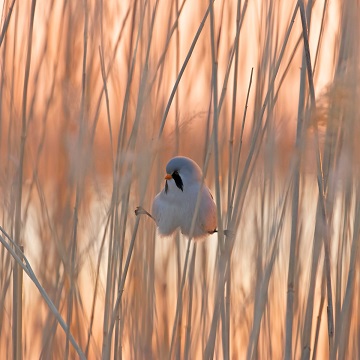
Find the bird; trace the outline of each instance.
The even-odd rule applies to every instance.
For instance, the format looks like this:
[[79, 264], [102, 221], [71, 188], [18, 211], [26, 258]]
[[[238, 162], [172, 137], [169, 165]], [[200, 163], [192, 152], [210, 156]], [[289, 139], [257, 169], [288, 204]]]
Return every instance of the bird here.
[[202, 186], [202, 172], [197, 163], [188, 157], [181, 156], [177, 156], [168, 161], [166, 167], [165, 184], [163, 189], [159, 192], [153, 200], [151, 214], [139, 206], [134, 213], [138, 214], [147, 214], [155, 221], [160, 235], [164, 236], [168, 236], [172, 234], [179, 228], [182, 234], [190, 236], [191, 225], [195, 210], [198, 195], [200, 191], [200, 204], [193, 233], [194, 240], [200, 240], [211, 234], [217, 232], [217, 225], [216, 206], [210, 191], [208, 187], [204, 184]]

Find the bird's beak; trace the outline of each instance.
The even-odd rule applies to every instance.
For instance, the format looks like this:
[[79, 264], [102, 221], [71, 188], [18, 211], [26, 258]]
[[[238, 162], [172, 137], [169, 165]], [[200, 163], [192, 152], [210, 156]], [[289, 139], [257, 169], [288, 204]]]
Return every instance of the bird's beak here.
[[172, 179], [172, 176], [170, 174], [166, 174], [165, 179], [168, 180]]

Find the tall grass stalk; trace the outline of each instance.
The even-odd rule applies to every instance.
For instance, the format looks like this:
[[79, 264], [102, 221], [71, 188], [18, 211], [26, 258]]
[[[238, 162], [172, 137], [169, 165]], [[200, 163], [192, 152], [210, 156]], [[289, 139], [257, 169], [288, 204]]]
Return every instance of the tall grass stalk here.
[[[130, 93], [130, 87], [133, 79], [133, 75], [137, 53], [138, 46], [143, 25], [143, 16], [138, 29], [136, 41], [131, 63], [129, 67], [128, 75], [124, 99], [122, 111], [119, 131], [117, 145], [114, 177], [112, 201], [112, 207], [110, 210], [111, 218], [110, 227], [111, 225], [110, 245], [108, 249], [108, 265], [107, 272], [106, 295], [104, 311], [104, 315], [103, 334], [104, 334], [102, 356], [106, 359], [110, 358], [111, 346], [111, 338], [108, 332], [113, 330], [109, 327], [110, 314], [113, 302], [111, 299], [114, 295], [115, 288], [113, 284], [114, 279], [113, 276], [115, 267], [113, 253], [115, 248], [114, 239], [115, 234], [119, 233], [118, 226], [118, 207], [119, 177], [121, 153], [121, 144], [124, 132], [128, 106]], [[122, 256], [124, 243], [122, 241], [121, 246], [120, 258], [117, 258], [120, 263], [119, 269], [122, 269]], [[135, 12], [135, 6], [133, 10]]]
[[16, 262], [25, 272], [29, 277], [38, 289], [41, 294], [43, 299], [45, 300], [51, 311], [55, 316], [60, 324], [68, 335], [70, 340], [77, 352], [81, 359], [86, 359], [82, 352], [79, 346], [69, 331], [67, 326], [57, 309], [52, 302], [46, 292], [40, 284], [37, 278], [34, 273], [30, 264], [25, 255], [21, 254], [19, 257], [18, 253], [21, 253], [21, 247], [14, 242], [11, 238], [1, 226], [0, 230], [10, 242], [10, 244], [0, 235], [0, 240], [2, 244], [12, 256]]
[[[22, 116], [21, 135], [19, 157], [16, 204], [15, 221], [15, 238], [16, 244], [22, 248], [21, 232], [22, 206], [23, 175], [25, 151], [25, 145], [27, 133], [27, 104], [29, 77], [32, 51], [32, 39], [36, 1], [37, 0], [32, 0], [31, 7], [29, 29], [27, 44], [27, 50], [24, 81], [22, 103]], [[22, 300], [23, 293], [22, 270], [18, 264], [15, 264], [13, 271], [13, 355], [12, 353], [14, 359], [22, 359], [22, 329], [23, 325], [22, 312], [23, 307]], [[21, 248], [17, 255], [21, 257]]]
[[[330, 254], [330, 240], [327, 210], [325, 197], [326, 193], [324, 187], [324, 179], [323, 168], [320, 151], [318, 133], [317, 128], [317, 124], [315, 124], [316, 154], [318, 173], [317, 179], [320, 197], [321, 213], [323, 219], [323, 223], [325, 227], [323, 236], [324, 242], [325, 264], [325, 270], [327, 282], [328, 318], [328, 324], [329, 344], [330, 354], [332, 354], [334, 327], [333, 311], [332, 290]], [[309, 44], [307, 32], [308, 31], [305, 11], [303, 3], [299, 0], [299, 5], [303, 32], [306, 67], [308, 75], [309, 86], [312, 108], [314, 109], [316, 105], [315, 93], [313, 79]]]
[[207, 9], [201, 22], [193, 40], [191, 44], [190, 48], [183, 64], [177, 77], [176, 81], [174, 85], [168, 101], [161, 121], [158, 138], [159, 137], [160, 138], [163, 132], [168, 114], [174, 97], [176, 93], [178, 87], [183, 74], [189, 61], [194, 50], [198, 39], [202, 31], [210, 11], [211, 6], [212, 2], [211, 3]]
[[[292, 219], [290, 245], [287, 287], [286, 325], [285, 352], [285, 359], [291, 359], [293, 355], [292, 352], [293, 317], [293, 309], [295, 286], [294, 282], [295, 278], [296, 244], [298, 240], [298, 224], [299, 204], [300, 182], [301, 154], [303, 126], [304, 118], [304, 114], [306, 81], [306, 57], [307, 55], [304, 49], [303, 53], [300, 80], [300, 84], [298, 108], [298, 114], [296, 136], [296, 151], [299, 155], [296, 164], [294, 174], [293, 196], [292, 203]], [[303, 4], [300, 0], [298, 3], [301, 11], [301, 6]], [[308, 4], [308, 9], [311, 9], [311, 0]], [[304, 31], [308, 31], [306, 27]]]
[[8, 12], [5, 19], [4, 23], [3, 23], [0, 35], [0, 48], [1, 46], [3, 41], [7, 30], [9, 25], [12, 13], [15, 3], [16, 0], [13, 0], [8, 10]]
[[193, 247], [193, 251], [189, 268], [189, 275], [188, 298], [188, 302], [189, 300], [187, 316], [186, 330], [186, 334], [184, 348], [184, 358], [189, 358], [191, 342], [191, 333], [192, 315], [193, 305], [192, 307], [193, 295], [193, 290], [194, 274], [195, 270], [196, 250], [196, 243], [194, 243]]

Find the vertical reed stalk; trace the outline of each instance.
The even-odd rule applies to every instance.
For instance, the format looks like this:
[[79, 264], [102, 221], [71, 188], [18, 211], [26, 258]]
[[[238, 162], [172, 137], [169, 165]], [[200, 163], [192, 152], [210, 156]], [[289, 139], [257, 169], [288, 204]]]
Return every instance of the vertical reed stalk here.
[[[316, 157], [318, 169], [318, 177], [317, 175], [318, 183], [319, 195], [321, 199], [321, 208], [323, 223], [325, 227], [323, 236], [325, 257], [325, 268], [327, 283], [328, 316], [328, 333], [330, 354], [332, 354], [333, 346], [334, 324], [333, 312], [332, 289], [331, 273], [330, 254], [330, 240], [329, 229], [324, 186], [324, 177], [319, 144], [317, 124], [315, 124], [315, 138], [317, 147]], [[312, 108], [316, 109], [315, 97], [315, 93], [313, 79], [309, 44], [305, 10], [303, 2], [298, 0], [301, 18], [303, 34], [306, 63]]]
[[[160, 138], [163, 132], [168, 114], [173, 100], [182, 77], [185, 70], [193, 52], [195, 48], [197, 42], [205, 24], [207, 18], [209, 14], [211, 5], [207, 9], [196, 33], [186, 57], [178, 75], [167, 103], [161, 122], [158, 135], [158, 138]], [[212, 0], [211, 3], [212, 5], [215, 0]]]
[[[0, 49], [8, 28], [10, 21], [12, 13], [15, 3], [16, 0], [13, 0], [8, 10], [8, 12], [5, 19], [1, 30], [0, 37]], [[1, 140], [1, 136], [0, 138]]]
[[[69, 277], [70, 289], [68, 297], [67, 320], [68, 328], [69, 330], [66, 337], [65, 355], [65, 359], [68, 359], [69, 355], [69, 346], [70, 342], [69, 333], [73, 316], [74, 296], [76, 292], [76, 284], [75, 280], [78, 245], [78, 232], [79, 210], [81, 198], [82, 186], [83, 179], [80, 177], [85, 176], [81, 171], [76, 171], [75, 179], [76, 183], [75, 198], [71, 247], [71, 255], [69, 273]], [[84, 14], [83, 45], [82, 72], [80, 109], [78, 142], [77, 147], [77, 162], [81, 162], [75, 165], [80, 168], [83, 161], [84, 152], [85, 122], [86, 93], [87, 77], [87, 62], [88, 40], [88, 5], [87, 0], [83, 0]]]
[[[295, 257], [298, 234], [299, 203], [300, 185], [300, 174], [302, 151], [302, 136], [304, 117], [305, 96], [306, 86], [306, 66], [305, 49], [303, 52], [300, 80], [300, 85], [297, 123], [295, 147], [296, 157], [296, 163], [294, 173], [294, 178], [292, 204], [292, 218], [289, 258], [288, 269], [287, 292], [286, 319], [285, 342], [285, 359], [291, 359], [293, 355], [292, 351], [293, 331], [293, 303], [294, 303], [296, 256]], [[311, 0], [308, 5], [310, 9]]]
[[[25, 152], [25, 148], [27, 132], [27, 101], [32, 49], [32, 37], [36, 4], [36, 0], [32, 0], [31, 5], [29, 29], [27, 43], [27, 51], [25, 69], [22, 104], [22, 120], [19, 161], [17, 185], [18, 184], [16, 202], [15, 225], [15, 240], [17, 245], [22, 246], [21, 234], [22, 220], [21, 221], [23, 174]], [[23, 321], [22, 314], [22, 270], [19, 264], [15, 264], [13, 276], [13, 359], [22, 359], [22, 325]], [[22, 256], [20, 252], [17, 252], [18, 256]]]
[[190, 356], [191, 337], [192, 321], [193, 298], [193, 292], [194, 278], [195, 266], [196, 252], [197, 246], [196, 248], [196, 243], [194, 243], [192, 256], [189, 267], [189, 284], [188, 289], [189, 287], [188, 294], [188, 311], [187, 316], [186, 333], [184, 349], [184, 359], [188, 359]]

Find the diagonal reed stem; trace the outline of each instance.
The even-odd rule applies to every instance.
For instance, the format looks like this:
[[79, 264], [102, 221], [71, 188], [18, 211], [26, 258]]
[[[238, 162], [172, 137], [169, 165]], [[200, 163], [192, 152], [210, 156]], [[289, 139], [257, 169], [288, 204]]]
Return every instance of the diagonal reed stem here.
[[[71, 343], [81, 359], [86, 359], [80, 347], [69, 330], [68, 326], [63, 319], [61, 315], [48, 295], [43, 287], [42, 287], [31, 266], [30, 263], [24, 254], [18, 255], [21, 251], [21, 249], [11, 237], [7, 234], [5, 230], [0, 226], [0, 230], [10, 242], [10, 246], [2, 236], [0, 236], [0, 242], [11, 255], [15, 260], [16, 262], [25, 272], [38, 289], [42, 297], [47, 304], [50, 310], [53, 314], [60, 325], [63, 328], [64, 332], [69, 334], [69, 338]], [[14, 251], [13, 246], [15, 249]]]

